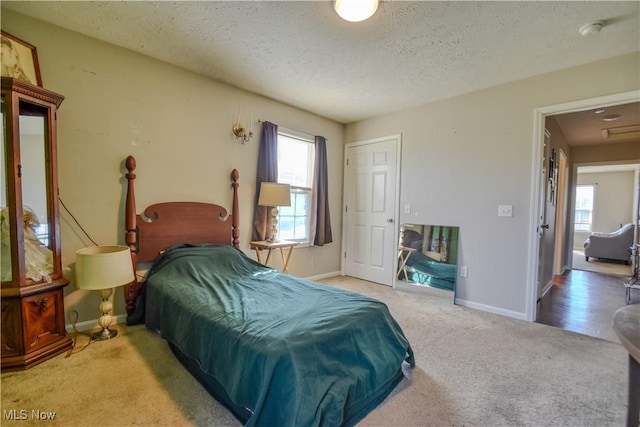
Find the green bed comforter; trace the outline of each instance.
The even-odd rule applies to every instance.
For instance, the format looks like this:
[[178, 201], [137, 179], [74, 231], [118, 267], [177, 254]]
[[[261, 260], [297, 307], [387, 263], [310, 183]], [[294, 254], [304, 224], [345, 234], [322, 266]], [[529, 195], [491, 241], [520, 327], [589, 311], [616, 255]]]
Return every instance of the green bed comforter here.
[[412, 282], [428, 285], [443, 289], [454, 290], [457, 271], [457, 264], [449, 264], [437, 261], [431, 258], [419, 251], [414, 251], [410, 253], [406, 264], [408, 272], [408, 280]]
[[249, 426], [330, 426], [353, 425], [382, 401], [402, 379], [402, 363], [407, 362], [413, 367], [414, 361], [410, 344], [384, 304], [372, 298], [287, 275], [259, 264], [232, 247], [215, 245], [182, 245], [168, 250], [154, 263], [147, 276], [145, 323], [169, 342], [181, 361], [215, 397], [230, 409], [239, 420]]

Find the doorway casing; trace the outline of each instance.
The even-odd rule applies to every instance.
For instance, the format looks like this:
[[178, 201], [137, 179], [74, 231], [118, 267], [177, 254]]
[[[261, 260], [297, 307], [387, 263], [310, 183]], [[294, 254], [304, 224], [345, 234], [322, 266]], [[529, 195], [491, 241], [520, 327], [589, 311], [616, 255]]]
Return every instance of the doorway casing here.
[[585, 110], [597, 107], [603, 107], [631, 102], [636, 102], [640, 100], [640, 91], [630, 91], [621, 93], [567, 103], [538, 108], [534, 111], [533, 147], [530, 203], [531, 207], [529, 237], [527, 285], [526, 295], [525, 320], [535, 321], [537, 297], [538, 256], [539, 250], [538, 229], [538, 213], [540, 209], [540, 193], [543, 189], [539, 178], [542, 167], [542, 153], [544, 141], [545, 118], [550, 115], [566, 113]]

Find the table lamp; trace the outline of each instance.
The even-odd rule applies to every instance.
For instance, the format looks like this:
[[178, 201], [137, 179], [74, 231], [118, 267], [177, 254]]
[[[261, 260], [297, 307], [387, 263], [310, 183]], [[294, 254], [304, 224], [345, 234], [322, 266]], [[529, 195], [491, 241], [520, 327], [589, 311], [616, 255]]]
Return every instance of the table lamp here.
[[270, 182], [262, 182], [259, 196], [258, 205], [263, 206], [272, 207], [271, 214], [272, 215], [270, 236], [266, 240], [267, 242], [274, 243], [279, 241], [277, 237], [278, 231], [277, 227], [278, 221], [277, 217], [278, 213], [278, 206], [291, 206], [290, 193], [290, 185]]
[[102, 329], [91, 336], [94, 340], [107, 340], [116, 336], [118, 331], [108, 329], [112, 322], [112, 318], [110, 314], [113, 305], [109, 299], [113, 292], [113, 288], [125, 285], [131, 282], [135, 279], [129, 246], [97, 246], [81, 249], [76, 252], [76, 287], [79, 289], [99, 291], [102, 301], [99, 307], [101, 314], [98, 322]]

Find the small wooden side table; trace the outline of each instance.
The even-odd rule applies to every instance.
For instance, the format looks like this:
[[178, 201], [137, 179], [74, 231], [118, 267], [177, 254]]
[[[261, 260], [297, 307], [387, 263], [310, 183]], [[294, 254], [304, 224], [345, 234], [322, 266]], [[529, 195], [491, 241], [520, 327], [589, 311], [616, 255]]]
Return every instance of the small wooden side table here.
[[400, 276], [404, 275], [404, 280], [409, 281], [409, 278], [407, 270], [406, 264], [412, 252], [416, 251], [416, 249], [408, 247], [400, 246], [398, 250], [398, 259], [399, 263], [397, 273], [397, 279], [402, 280]]
[[[255, 250], [257, 259], [258, 261], [266, 266], [269, 262], [273, 250], [278, 249], [281, 255], [283, 266], [283, 272], [288, 273], [288, 266], [294, 247], [298, 245], [298, 242], [284, 240], [280, 240], [277, 242], [269, 242], [264, 240], [262, 241], [251, 241], [250, 244], [251, 248]], [[267, 255], [263, 263], [261, 252], [263, 250], [267, 250]], [[286, 256], [284, 251], [287, 247], [288, 249]]]
[[636, 427], [639, 425], [640, 411], [640, 304], [633, 304], [620, 308], [615, 312], [613, 320], [613, 327], [622, 344], [629, 353], [628, 394], [628, 400], [627, 427]]

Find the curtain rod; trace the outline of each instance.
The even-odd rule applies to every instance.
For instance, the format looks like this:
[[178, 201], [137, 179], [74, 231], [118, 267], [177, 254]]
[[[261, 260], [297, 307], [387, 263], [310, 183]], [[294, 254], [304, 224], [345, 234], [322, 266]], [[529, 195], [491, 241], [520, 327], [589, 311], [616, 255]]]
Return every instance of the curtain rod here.
[[[315, 144], [315, 135], [310, 134], [307, 132], [305, 132], [290, 128], [283, 126], [278, 125], [278, 127], [280, 127], [286, 130], [288, 130], [305, 135], [311, 138], [314, 142]], [[258, 119], [259, 124], [265, 121], [261, 119]], [[327, 137], [326, 139], [325, 137], [325, 141], [328, 141]]]

